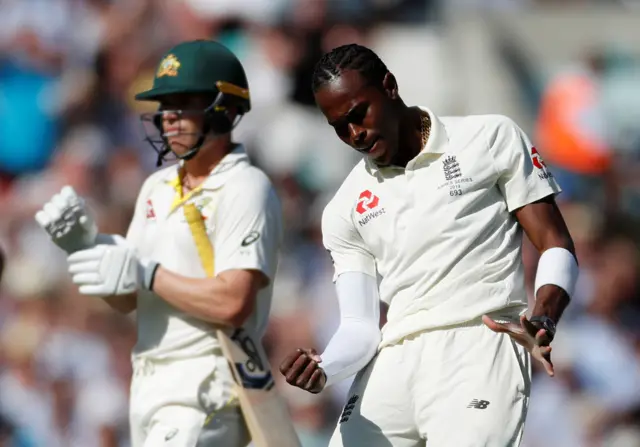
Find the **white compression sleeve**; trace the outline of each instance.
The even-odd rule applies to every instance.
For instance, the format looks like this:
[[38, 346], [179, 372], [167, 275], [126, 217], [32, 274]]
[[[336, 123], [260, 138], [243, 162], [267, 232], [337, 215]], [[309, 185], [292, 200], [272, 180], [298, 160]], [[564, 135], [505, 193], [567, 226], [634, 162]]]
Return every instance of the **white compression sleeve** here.
[[329, 342], [325, 350], [320, 356], [322, 360], [321, 365], [327, 377], [326, 387], [345, 379], [355, 374], [367, 364], [374, 356], [381, 338], [379, 327], [380, 307], [377, 283], [376, 279], [369, 275], [359, 272], [347, 272], [340, 275], [335, 282], [340, 311], [340, 321], [338, 329]]

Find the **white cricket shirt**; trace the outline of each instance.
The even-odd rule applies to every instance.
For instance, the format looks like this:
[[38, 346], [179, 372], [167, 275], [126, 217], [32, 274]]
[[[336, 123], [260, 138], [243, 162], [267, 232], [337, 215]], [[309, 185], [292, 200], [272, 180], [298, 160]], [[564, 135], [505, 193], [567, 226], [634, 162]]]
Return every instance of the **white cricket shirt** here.
[[522, 130], [509, 118], [497, 115], [439, 118], [427, 109], [422, 109], [430, 115], [432, 124], [430, 137], [425, 148], [403, 168], [396, 167], [378, 168], [366, 158], [356, 165], [325, 209], [322, 221], [323, 241], [334, 262], [336, 279], [343, 272], [356, 271], [378, 277], [380, 298], [389, 305], [387, 323], [383, 329], [381, 346], [395, 343], [407, 336], [421, 331], [465, 322], [490, 312], [509, 309], [509, 314], [526, 309], [527, 303], [521, 254], [522, 231], [511, 212], [527, 204], [561, 191], [539, 154]]
[[[251, 164], [242, 146], [236, 146], [214, 169], [202, 185], [201, 191], [193, 195], [186, 203], [194, 203], [203, 216], [209, 236], [214, 248], [215, 274], [232, 269], [253, 269], [262, 271], [272, 282], [259, 292], [254, 312], [245, 325], [262, 335], [266, 327], [271, 303], [273, 280], [276, 272], [278, 251], [282, 238], [282, 218], [281, 207], [274, 188], [265, 174]], [[138, 198], [133, 219], [126, 238], [137, 248], [139, 256], [157, 261], [164, 267], [176, 273], [189, 277], [202, 278], [206, 277], [190, 230], [181, 206], [173, 207], [178, 181], [178, 165], [174, 165], [152, 174], [144, 184]], [[151, 291], [139, 291], [137, 302], [138, 339], [133, 355], [143, 354], [148, 357], [158, 359], [191, 357], [209, 353], [219, 346], [215, 333], [215, 325], [190, 316], [172, 306]]]

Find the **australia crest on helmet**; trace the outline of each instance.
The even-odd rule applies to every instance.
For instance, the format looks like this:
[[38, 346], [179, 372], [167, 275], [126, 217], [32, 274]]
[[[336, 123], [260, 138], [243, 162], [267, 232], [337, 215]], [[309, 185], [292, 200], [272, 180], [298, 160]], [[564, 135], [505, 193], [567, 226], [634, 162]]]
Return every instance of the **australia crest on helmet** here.
[[178, 70], [181, 64], [175, 55], [169, 54], [160, 62], [157, 73], [157, 77], [170, 76], [178, 76]]

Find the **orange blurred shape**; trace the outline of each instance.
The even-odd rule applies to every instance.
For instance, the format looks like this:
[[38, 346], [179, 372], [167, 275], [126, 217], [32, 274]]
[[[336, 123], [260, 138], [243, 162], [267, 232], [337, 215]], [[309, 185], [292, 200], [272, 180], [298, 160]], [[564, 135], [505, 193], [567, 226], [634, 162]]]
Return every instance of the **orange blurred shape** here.
[[596, 136], [588, 134], [588, 130], [578, 124], [581, 118], [587, 111], [595, 106], [597, 99], [597, 84], [585, 74], [576, 73], [564, 75], [553, 80], [549, 85], [543, 96], [537, 127], [537, 140], [547, 162], [559, 167], [575, 173], [595, 175], [605, 172], [611, 164], [612, 156], [607, 145]]

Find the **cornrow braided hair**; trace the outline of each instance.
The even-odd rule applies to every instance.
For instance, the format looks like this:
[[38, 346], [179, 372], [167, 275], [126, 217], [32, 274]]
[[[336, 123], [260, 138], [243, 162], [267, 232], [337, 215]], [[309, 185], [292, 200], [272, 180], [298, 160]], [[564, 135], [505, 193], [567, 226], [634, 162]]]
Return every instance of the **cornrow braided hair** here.
[[356, 70], [370, 83], [374, 85], [381, 85], [388, 70], [386, 66], [373, 50], [357, 44], [349, 44], [337, 47], [322, 56], [316, 65], [313, 73], [312, 90], [315, 92], [325, 85], [339, 78], [342, 72], [346, 70]]

